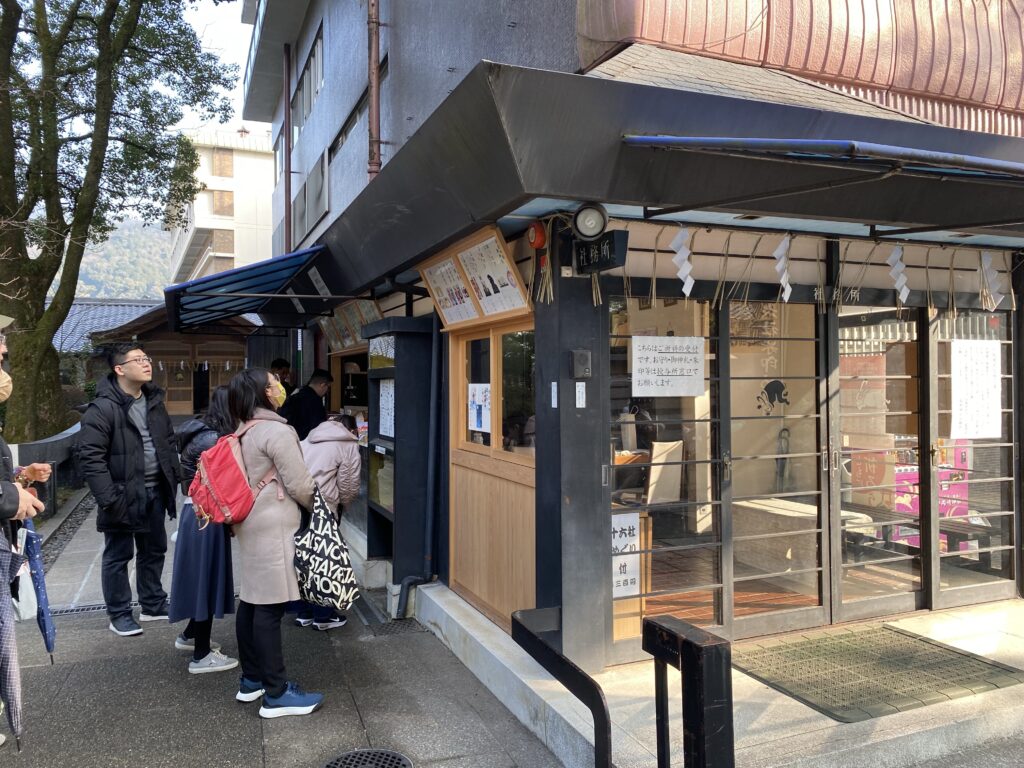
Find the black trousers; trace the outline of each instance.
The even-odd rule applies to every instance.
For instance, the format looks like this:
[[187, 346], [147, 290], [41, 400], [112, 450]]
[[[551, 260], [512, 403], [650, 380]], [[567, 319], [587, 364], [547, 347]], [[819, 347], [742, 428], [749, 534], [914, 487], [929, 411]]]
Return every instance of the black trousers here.
[[194, 647], [193, 660], [199, 661], [206, 657], [211, 651], [210, 645], [212, 632], [213, 618], [200, 621], [193, 619], [189, 621], [182, 633], [185, 638], [194, 640]]
[[260, 681], [267, 695], [275, 697], [284, 693], [287, 680], [282, 647], [281, 624], [286, 604], [255, 605], [239, 600], [235, 619], [236, 635], [239, 651], [239, 658], [243, 676], [252, 681]]
[[102, 589], [108, 613], [112, 618], [131, 614], [131, 605], [132, 594], [127, 567], [132, 558], [136, 557], [136, 586], [142, 611], [151, 614], [166, 610], [167, 594], [162, 587], [161, 580], [167, 546], [167, 539], [164, 520], [168, 507], [167, 501], [159, 486], [147, 488], [146, 520], [149, 529], [139, 533], [106, 532], [102, 564]]

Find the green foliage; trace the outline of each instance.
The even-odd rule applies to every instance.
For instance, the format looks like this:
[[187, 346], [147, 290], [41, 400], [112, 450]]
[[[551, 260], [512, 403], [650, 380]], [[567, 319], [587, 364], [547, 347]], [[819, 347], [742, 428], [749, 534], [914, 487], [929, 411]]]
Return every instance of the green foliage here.
[[135, 298], [160, 299], [169, 281], [171, 235], [156, 226], [145, 226], [140, 220], [128, 219], [116, 228], [105, 242], [87, 248], [82, 264], [78, 282], [77, 296], [93, 298]]
[[[159, 222], [170, 212], [170, 223], [199, 190], [194, 174], [199, 158], [191, 143], [174, 130], [188, 108], [200, 119], [227, 119], [232, 113], [228, 95], [237, 77], [237, 67], [223, 66], [214, 54], [203, 51], [197, 34], [183, 16], [199, 0], [0, 0], [0, 295], [5, 313], [15, 317], [11, 355], [12, 373], [20, 396], [8, 410], [8, 425], [15, 439], [30, 439], [60, 431], [70, 419], [61, 399], [57, 357], [50, 342], [67, 315], [77, 290], [86, 246], [103, 242], [129, 216]], [[143, 273], [146, 254], [138, 254], [116, 276], [127, 292], [151, 294], [151, 282]], [[118, 267], [100, 264], [107, 273]]]

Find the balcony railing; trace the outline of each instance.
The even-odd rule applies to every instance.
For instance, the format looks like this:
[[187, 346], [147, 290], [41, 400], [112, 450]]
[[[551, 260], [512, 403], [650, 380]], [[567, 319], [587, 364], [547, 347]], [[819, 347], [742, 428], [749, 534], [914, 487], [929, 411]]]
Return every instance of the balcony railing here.
[[267, 4], [267, 0], [258, 0], [257, 11], [248, 53], [245, 73], [243, 81], [243, 93], [248, 93], [263, 25]]

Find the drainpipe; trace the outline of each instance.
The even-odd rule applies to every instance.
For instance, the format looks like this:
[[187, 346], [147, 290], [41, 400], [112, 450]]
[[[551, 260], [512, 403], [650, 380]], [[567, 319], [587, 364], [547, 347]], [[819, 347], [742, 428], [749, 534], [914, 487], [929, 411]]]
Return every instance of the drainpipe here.
[[437, 512], [436, 498], [436, 480], [438, 472], [438, 462], [437, 451], [439, 416], [439, 396], [438, 375], [440, 370], [441, 340], [439, 319], [436, 312], [433, 317], [432, 348], [430, 376], [430, 405], [427, 454], [426, 503], [424, 530], [424, 551], [423, 574], [419, 576], [411, 575], [402, 579], [397, 612], [397, 618], [404, 618], [411, 587], [431, 581], [434, 577], [434, 554], [433, 549], [434, 527], [434, 519]]
[[285, 44], [283, 48], [284, 93], [283, 144], [284, 203], [284, 254], [292, 251], [292, 220], [291, 197], [291, 136], [292, 132], [290, 104], [291, 100], [290, 45]]
[[368, 113], [369, 147], [368, 178], [372, 181], [381, 170], [380, 107], [380, 92], [379, 71], [380, 63], [379, 40], [380, 24], [379, 11], [379, 0], [368, 0]]

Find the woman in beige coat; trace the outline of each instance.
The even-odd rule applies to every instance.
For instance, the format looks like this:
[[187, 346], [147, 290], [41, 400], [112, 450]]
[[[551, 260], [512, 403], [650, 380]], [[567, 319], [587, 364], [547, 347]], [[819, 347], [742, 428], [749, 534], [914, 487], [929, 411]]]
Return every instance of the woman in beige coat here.
[[239, 373], [230, 381], [229, 406], [232, 417], [242, 426], [251, 421], [256, 422], [241, 439], [241, 452], [249, 482], [254, 486], [272, 470], [277, 470], [274, 479], [259, 491], [254, 506], [243, 522], [232, 527], [239, 544], [240, 600], [236, 618], [236, 628], [242, 677], [236, 699], [247, 702], [264, 697], [259, 715], [265, 718], [309, 714], [321, 706], [323, 694], [306, 693], [287, 679], [282, 651], [281, 624], [286, 604], [299, 598], [294, 563], [294, 535], [301, 523], [300, 506], [311, 507], [314, 482], [304, 463], [296, 432], [275, 412], [283, 400], [284, 390], [276, 376], [261, 368], [252, 368]]

